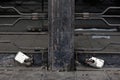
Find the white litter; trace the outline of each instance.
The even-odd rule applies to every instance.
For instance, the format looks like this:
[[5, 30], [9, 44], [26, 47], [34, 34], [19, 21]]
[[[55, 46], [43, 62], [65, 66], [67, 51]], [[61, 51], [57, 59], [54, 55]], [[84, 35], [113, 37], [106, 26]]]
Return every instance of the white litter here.
[[16, 61], [22, 64], [23, 64], [25, 60], [31, 58], [29, 57], [20, 51], [16, 54], [15, 59]]
[[98, 68], [102, 68], [104, 65], [104, 60], [96, 58], [97, 57], [93, 57], [88, 60], [93, 60], [95, 62], [93, 63], [88, 63], [90, 66]]

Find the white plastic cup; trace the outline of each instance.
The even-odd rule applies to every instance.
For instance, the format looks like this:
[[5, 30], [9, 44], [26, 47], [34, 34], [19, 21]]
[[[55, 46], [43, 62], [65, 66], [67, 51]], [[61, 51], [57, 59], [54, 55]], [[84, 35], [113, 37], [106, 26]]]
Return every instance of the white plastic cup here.
[[16, 54], [15, 59], [16, 61], [22, 64], [23, 64], [26, 59], [29, 59], [29, 57], [20, 51]]
[[97, 57], [93, 57], [88, 60], [93, 60], [95, 62], [91, 63], [88, 63], [90, 66], [98, 68], [102, 68], [104, 65], [104, 60], [96, 58]]

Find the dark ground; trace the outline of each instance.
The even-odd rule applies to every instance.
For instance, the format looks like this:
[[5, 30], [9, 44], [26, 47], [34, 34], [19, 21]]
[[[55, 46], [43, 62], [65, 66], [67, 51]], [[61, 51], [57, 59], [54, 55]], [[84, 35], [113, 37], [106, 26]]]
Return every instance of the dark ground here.
[[89, 70], [91, 71], [87, 70], [82, 71], [84, 70], [73, 72], [49, 72], [44, 70], [42, 71], [38, 68], [19, 68], [15, 67], [17, 68], [0, 68], [0, 80], [119, 80], [120, 78], [120, 71], [119, 71], [120, 69], [114, 70], [110, 69], [106, 70]]

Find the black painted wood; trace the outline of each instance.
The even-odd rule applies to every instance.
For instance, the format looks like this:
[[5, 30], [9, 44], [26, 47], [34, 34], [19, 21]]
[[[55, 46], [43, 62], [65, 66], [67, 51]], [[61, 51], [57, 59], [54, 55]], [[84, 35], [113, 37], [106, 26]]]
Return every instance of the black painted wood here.
[[49, 42], [49, 51], [48, 56], [49, 68], [53, 70], [61, 70], [65, 69], [66, 70], [71, 63], [71, 62], [73, 63], [75, 62], [71, 61], [74, 57], [74, 29], [73, 25], [74, 21], [74, 0], [49, 0], [49, 6], [48, 4], [49, 8], [49, 39], [50, 37]]

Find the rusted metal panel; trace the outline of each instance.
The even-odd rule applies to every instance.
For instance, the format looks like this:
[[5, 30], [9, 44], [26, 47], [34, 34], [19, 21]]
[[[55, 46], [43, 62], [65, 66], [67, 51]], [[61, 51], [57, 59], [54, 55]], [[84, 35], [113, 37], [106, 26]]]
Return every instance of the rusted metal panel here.
[[74, 15], [74, 0], [49, 0], [49, 6], [48, 4], [49, 8], [49, 39], [50, 37], [49, 44], [49, 54], [48, 52], [49, 58], [48, 56], [49, 60], [49, 64], [51, 69], [53, 70], [57, 70], [66, 69], [70, 63], [72, 58], [74, 57], [74, 52], [73, 54], [74, 46], [74, 30], [73, 25], [74, 17], [73, 13]]

